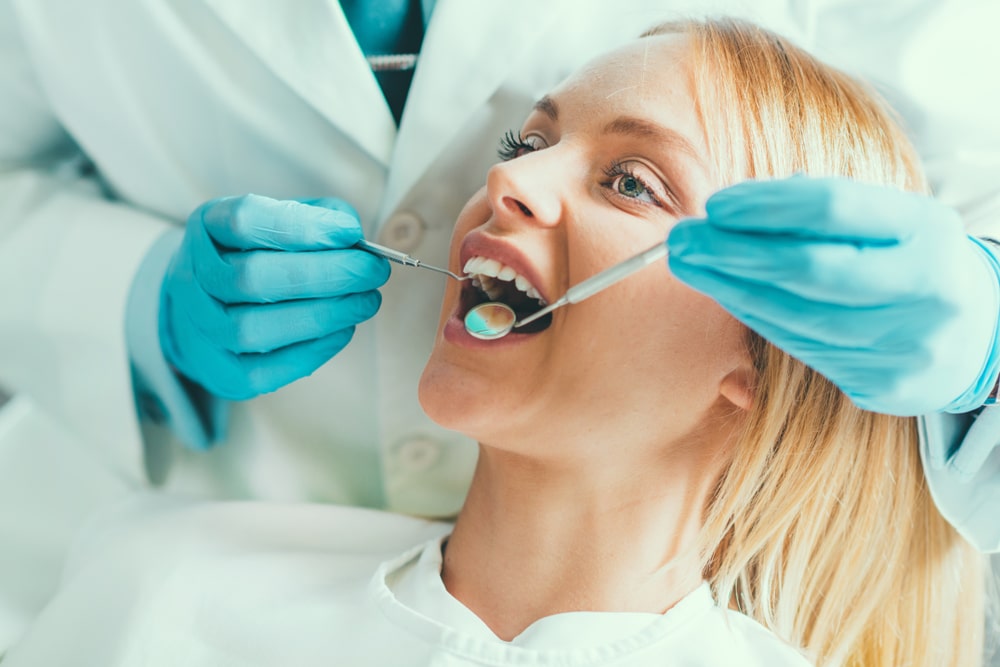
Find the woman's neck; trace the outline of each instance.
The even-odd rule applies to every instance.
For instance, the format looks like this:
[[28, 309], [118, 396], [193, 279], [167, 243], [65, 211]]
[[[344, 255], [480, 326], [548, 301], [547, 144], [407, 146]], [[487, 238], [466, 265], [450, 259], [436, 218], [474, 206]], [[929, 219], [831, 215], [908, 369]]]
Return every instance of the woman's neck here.
[[501, 639], [510, 640], [539, 618], [568, 611], [617, 611], [662, 613], [698, 585], [701, 579], [694, 547], [702, 510], [714, 476], [708, 473], [702, 456], [630, 468], [629, 474], [604, 466], [586, 471], [584, 466], [558, 467], [489, 447], [482, 447], [471, 489], [447, 546], [442, 576], [448, 591], [480, 617]]

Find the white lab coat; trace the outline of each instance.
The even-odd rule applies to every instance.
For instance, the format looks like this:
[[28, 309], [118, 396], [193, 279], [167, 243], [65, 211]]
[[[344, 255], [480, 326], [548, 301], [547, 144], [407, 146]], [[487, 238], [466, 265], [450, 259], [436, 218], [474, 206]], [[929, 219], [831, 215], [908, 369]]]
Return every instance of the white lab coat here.
[[[399, 131], [335, 1], [195, 0], [97, 0], [85, 4], [52, 0], [0, 0], [0, 384], [31, 400], [33, 408], [126, 488], [165, 478], [165, 488], [217, 497], [333, 501], [441, 517], [458, 510], [476, 454], [472, 443], [431, 423], [417, 406], [415, 386], [433, 339], [442, 284], [439, 276], [398, 269], [386, 287], [380, 315], [359, 327], [351, 346], [314, 374], [271, 395], [234, 405], [227, 443], [207, 453], [190, 452], [152, 426], [143, 433], [136, 415], [123, 330], [124, 309], [131, 280], [153, 242], [207, 198], [252, 192], [277, 198], [339, 196], [356, 206], [368, 237], [442, 264], [456, 212], [482, 183], [502, 132], [519, 126], [532, 102], [583, 61], [678, 13], [723, 12], [751, 17], [847, 69], [895, 86], [888, 94], [907, 116], [941, 199], [960, 208], [975, 232], [1000, 237], [989, 221], [1000, 221], [1000, 143], [996, 132], [993, 52], [996, 2], [907, 1], [860, 4], [837, 1], [640, 0], [629, 3], [566, 0], [486, 2], [437, 1]], [[4, 548], [30, 572], [40, 568], [40, 551], [67, 538], [45, 534], [46, 512], [104, 502], [46, 485], [45, 470], [69, 460], [39, 446], [33, 465], [14, 470], [0, 466], [0, 488], [24, 490], [0, 527]], [[100, 178], [81, 178], [64, 166], [83, 149]], [[6, 536], [43, 532], [30, 550]]]
[[565, 612], [538, 619], [511, 641], [500, 640], [476, 615], [446, 591], [441, 578], [441, 543], [450, 526], [369, 510], [329, 506], [246, 503], [160, 506], [156, 502], [129, 507], [98, 527], [75, 554], [62, 590], [4, 662], [4, 667], [135, 667], [349, 666], [354, 667], [564, 666], [583, 667], [805, 667], [810, 663], [795, 649], [743, 614], [716, 606], [706, 583], [684, 597], [665, 613]]

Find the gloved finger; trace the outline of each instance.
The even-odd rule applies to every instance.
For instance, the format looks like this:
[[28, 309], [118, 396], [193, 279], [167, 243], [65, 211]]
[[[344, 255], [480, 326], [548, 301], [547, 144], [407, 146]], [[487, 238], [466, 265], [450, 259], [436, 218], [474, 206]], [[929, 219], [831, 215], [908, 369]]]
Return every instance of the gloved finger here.
[[229, 265], [223, 258], [223, 253], [210, 236], [207, 228], [202, 224], [193, 224], [189, 223], [182, 244], [176, 259], [183, 264], [186, 270], [190, 270], [191, 275], [198, 281], [198, 271], [203, 275], [217, 273], [225, 273], [229, 271]]
[[900, 337], [923, 338], [951, 312], [947, 304], [929, 298], [889, 304], [876, 304], [863, 307], [818, 302], [767, 284], [751, 283], [702, 267], [691, 267], [671, 257], [669, 263], [671, 272], [688, 285], [713, 298], [738, 319], [755, 329], [765, 324], [778, 326], [799, 336], [836, 346], [852, 346], [867, 349], [901, 344]]
[[200, 330], [191, 326], [178, 328], [178, 338], [176, 347], [186, 352], [181, 364], [173, 364], [183, 373], [200, 384], [213, 395], [228, 400], [246, 400], [266, 392], [270, 392], [311, 373], [345, 347], [353, 335], [354, 327], [348, 327], [331, 333], [323, 337], [294, 344], [266, 353], [239, 354], [220, 348]]
[[[901, 360], [908, 359], [915, 365], [927, 359], [927, 351], [908, 327], [894, 323], [886, 324], [883, 312], [867, 311], [845, 327], [835, 320], [843, 314], [809, 313], [803, 318], [769, 318], [744, 310], [733, 315], [744, 324], [787, 352], [797, 354], [810, 352], [810, 361], [827, 356], [836, 357], [845, 368], [855, 363], [869, 369], [897, 367]], [[828, 365], [821, 370], [829, 371]]]
[[353, 326], [332, 333], [322, 338], [299, 343], [263, 354], [245, 354], [236, 356], [248, 386], [255, 395], [273, 391], [303, 377], [308, 376], [338, 353], [350, 342], [355, 330]]
[[961, 223], [955, 212], [929, 197], [884, 186], [858, 182], [842, 178], [814, 178], [797, 176], [786, 179], [743, 182], [717, 192], [706, 203], [706, 217], [711, 224], [728, 229], [766, 233], [785, 233], [810, 238], [830, 238], [870, 244], [889, 243], [908, 238], [918, 229], [932, 221], [937, 225], [944, 218], [953, 220], [958, 227]]
[[221, 348], [238, 354], [267, 352], [305, 341], [319, 339], [367, 320], [376, 313], [381, 303], [381, 294], [375, 290], [361, 293], [322, 299], [305, 299], [258, 305], [236, 305], [226, 306], [216, 303], [220, 307], [192, 310], [190, 323]]
[[208, 312], [213, 319], [222, 320], [221, 305], [193, 284], [183, 294], [176, 292], [168, 297], [167, 308], [168, 317], [161, 319], [161, 326], [167, 327], [168, 332], [161, 332], [161, 342], [166, 357], [170, 364], [186, 376], [202, 386], [213, 395], [230, 400], [242, 400], [251, 396], [245, 393], [245, 382], [238, 378], [242, 372], [231, 353], [221, 348], [217, 341], [192, 324], [194, 319]]
[[193, 222], [203, 225], [211, 239], [221, 247], [236, 250], [266, 249], [289, 250], [309, 250], [347, 248], [362, 240], [363, 234], [358, 218], [350, 211], [310, 205], [290, 200], [276, 200], [257, 195], [245, 195], [214, 200], [202, 205], [190, 216]]
[[857, 349], [849, 345], [843, 346], [834, 345], [811, 338], [803, 337], [776, 324], [755, 322], [751, 328], [783, 350], [816, 370], [855, 396], [878, 395], [893, 389], [897, 374], [888, 371], [897, 367], [901, 363], [920, 363], [927, 359], [927, 352], [921, 348], [906, 345], [888, 346], [880, 355], [857, 355]]
[[752, 283], [771, 285], [813, 300], [852, 306], [878, 305], [912, 297], [924, 291], [929, 284], [925, 263], [912, 260], [914, 254], [924, 254], [923, 250], [899, 245], [883, 246], [861, 246], [848, 242], [812, 239], [792, 236], [734, 232], [696, 221], [681, 221], [671, 229], [668, 241], [672, 263], [706, 268]]
[[265, 250], [226, 253], [223, 257], [225, 266], [223, 270], [204, 270], [195, 264], [194, 272], [198, 280], [209, 294], [224, 303], [267, 303], [296, 299], [325, 298], [365, 292], [376, 289], [386, 282], [390, 274], [388, 261], [358, 249], [344, 249], [307, 252], [293, 252]]
[[[891, 347], [876, 355], [859, 355], [857, 350], [851, 347], [839, 347], [799, 336], [771, 323], [754, 324], [748, 326], [791, 356], [817, 371], [834, 384], [859, 407], [867, 410], [897, 414], [913, 415], [931, 411], [936, 399], [930, 396], [926, 402], [921, 402], [921, 397], [901, 394], [906, 392], [906, 386], [899, 383], [900, 375], [896, 371], [901, 365], [924, 364], [928, 362], [929, 351], [919, 348]], [[897, 406], [905, 406], [901, 412]]]
[[313, 198], [297, 199], [295, 200], [307, 205], [321, 207], [336, 211], [347, 213], [356, 219], [360, 218], [355, 208], [345, 201], [341, 199], [332, 197], [322, 197], [318, 198]]
[[852, 350], [828, 348], [812, 342], [790, 354], [816, 370], [834, 384], [860, 408], [871, 411], [904, 416], [912, 416], [932, 411], [938, 399], [923, 392], [914, 395], [897, 371], [900, 365], [925, 364], [929, 362], [929, 353], [921, 348], [915, 351], [891, 349], [882, 354], [863, 357], [855, 356]]

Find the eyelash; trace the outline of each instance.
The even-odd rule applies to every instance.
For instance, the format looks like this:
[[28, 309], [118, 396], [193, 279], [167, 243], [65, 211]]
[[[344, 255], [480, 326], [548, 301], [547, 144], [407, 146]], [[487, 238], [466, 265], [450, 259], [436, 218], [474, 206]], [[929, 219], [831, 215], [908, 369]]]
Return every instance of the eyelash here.
[[504, 161], [508, 161], [521, 156], [526, 152], [531, 152], [536, 150], [535, 146], [527, 142], [521, 134], [512, 130], [508, 130], [500, 139], [497, 153], [499, 158]]

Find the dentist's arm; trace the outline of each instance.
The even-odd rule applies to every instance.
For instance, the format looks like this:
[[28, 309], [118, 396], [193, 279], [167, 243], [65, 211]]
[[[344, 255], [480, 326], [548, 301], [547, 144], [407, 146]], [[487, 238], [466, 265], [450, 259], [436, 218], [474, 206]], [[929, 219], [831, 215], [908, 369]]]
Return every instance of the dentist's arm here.
[[10, 2], [0, 3], [0, 256], [0, 386], [29, 398], [41, 411], [64, 426], [97, 461], [132, 481], [144, 480], [141, 442], [136, 417], [122, 322], [130, 281], [149, 247], [171, 224], [149, 211], [109, 201], [99, 180], [76, 144], [62, 126], [39, 81]]

